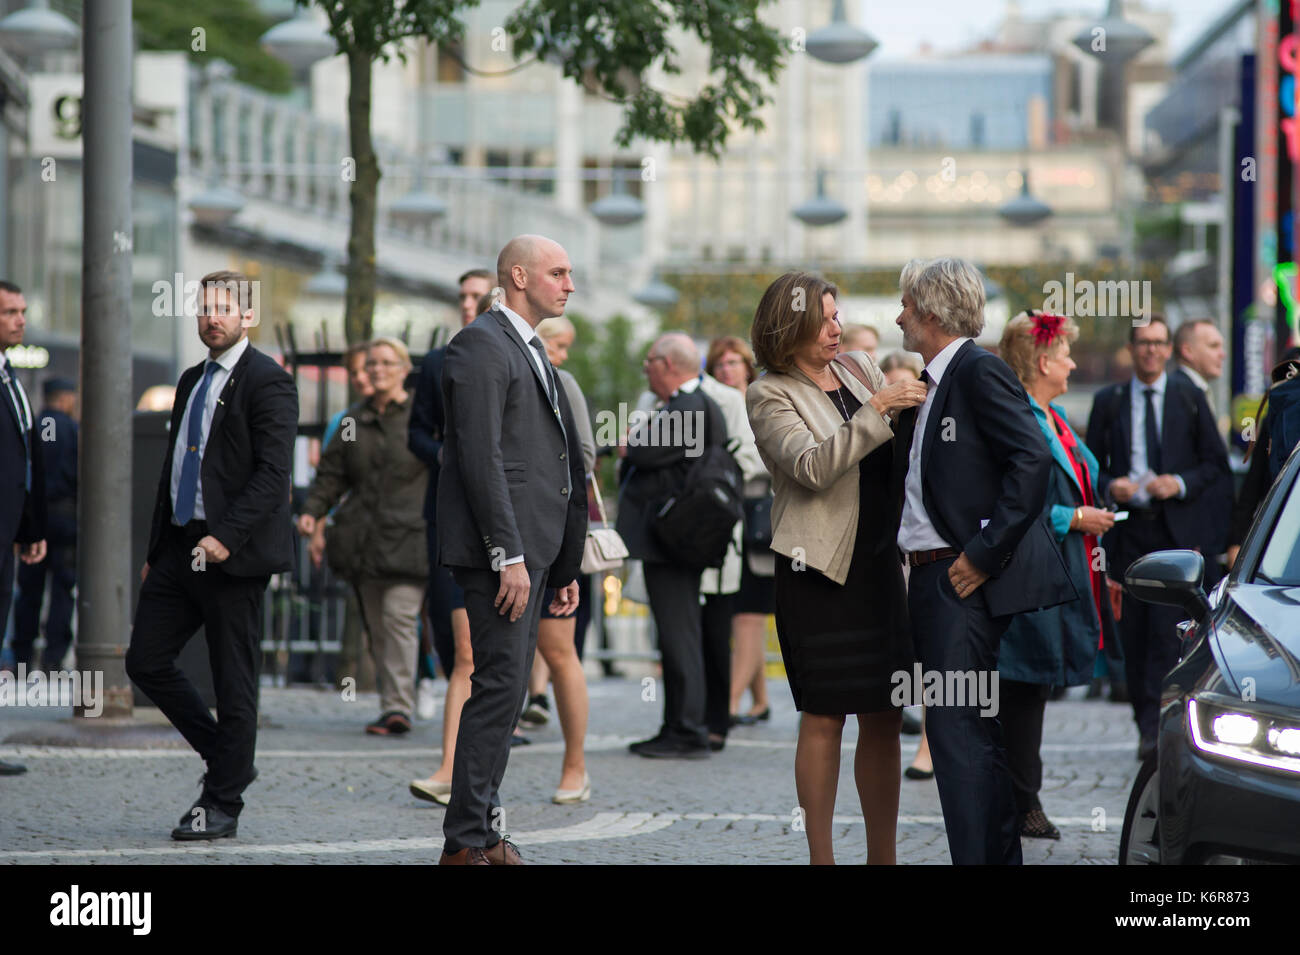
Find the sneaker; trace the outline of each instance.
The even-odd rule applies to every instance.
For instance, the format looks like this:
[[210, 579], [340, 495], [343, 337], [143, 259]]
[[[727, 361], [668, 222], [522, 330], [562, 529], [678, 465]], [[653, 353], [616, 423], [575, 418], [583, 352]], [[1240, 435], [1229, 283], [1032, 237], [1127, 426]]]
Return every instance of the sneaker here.
[[422, 720], [431, 720], [435, 717], [437, 708], [433, 680], [427, 677], [420, 680], [417, 685], [417, 700], [416, 707], [417, 717]]
[[527, 706], [519, 722], [527, 724], [531, 729], [545, 725], [549, 722], [549, 702], [547, 697], [544, 693], [531, 696]]

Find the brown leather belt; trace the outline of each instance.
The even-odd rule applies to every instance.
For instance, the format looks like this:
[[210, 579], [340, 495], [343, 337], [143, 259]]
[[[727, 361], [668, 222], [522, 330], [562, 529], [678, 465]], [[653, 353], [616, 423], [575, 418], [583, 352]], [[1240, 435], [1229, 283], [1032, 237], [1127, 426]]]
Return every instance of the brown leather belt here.
[[948, 558], [955, 558], [959, 556], [959, 552], [951, 547], [946, 547], [933, 550], [913, 552], [908, 552], [903, 555], [906, 562], [910, 567], [917, 567]]

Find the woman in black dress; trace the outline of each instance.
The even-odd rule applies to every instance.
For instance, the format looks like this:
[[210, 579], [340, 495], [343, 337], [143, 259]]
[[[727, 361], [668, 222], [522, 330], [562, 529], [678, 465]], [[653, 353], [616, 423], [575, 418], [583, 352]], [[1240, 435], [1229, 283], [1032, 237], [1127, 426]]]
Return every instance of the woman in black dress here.
[[773, 479], [772, 550], [776, 552], [775, 607], [778, 635], [795, 704], [802, 713], [795, 767], [796, 783], [812, 864], [834, 862], [831, 837], [844, 717], [855, 713], [860, 723], [854, 774], [866, 822], [869, 863], [894, 863], [899, 787], [901, 709], [891, 701], [894, 672], [910, 672], [913, 657], [901, 566], [895, 544], [900, 508], [888, 493], [893, 449], [890, 413], [923, 403], [926, 386], [916, 381], [887, 384], [873, 361], [862, 352], [836, 358], [839, 330], [834, 286], [808, 273], [789, 273], [770, 285], [757, 309], [752, 330], [755, 355], [768, 372], [747, 391], [747, 406], [759, 451]]

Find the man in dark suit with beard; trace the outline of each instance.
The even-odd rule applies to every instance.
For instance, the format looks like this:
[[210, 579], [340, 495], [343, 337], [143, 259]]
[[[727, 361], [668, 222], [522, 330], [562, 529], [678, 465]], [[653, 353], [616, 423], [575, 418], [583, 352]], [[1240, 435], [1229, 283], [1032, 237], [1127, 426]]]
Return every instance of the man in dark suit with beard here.
[[[893, 489], [903, 506], [897, 544], [910, 567], [909, 605], [915, 645], [924, 671], [942, 674], [946, 686], [955, 672], [994, 683], [1000, 640], [1014, 614], [1076, 599], [1059, 552], [1042, 517], [1052, 459], [1021, 384], [1006, 363], [974, 343], [984, 326], [984, 291], [979, 271], [962, 260], [943, 258], [905, 265], [900, 280], [903, 308], [897, 322], [904, 334], [904, 349], [921, 353], [928, 393], [922, 407], [903, 411], [897, 427]], [[926, 726], [953, 864], [1020, 864], [1022, 860], [1017, 813], [994, 696], [987, 710], [974, 700], [942, 699], [940, 706], [927, 706]]]
[[[201, 795], [171, 833], [176, 840], [209, 840], [236, 835], [243, 791], [257, 774], [253, 764], [257, 722], [257, 685], [263, 597], [271, 575], [293, 567], [293, 528], [290, 510], [290, 479], [298, 416], [298, 395], [293, 379], [276, 361], [251, 346], [245, 332], [255, 323], [251, 282], [241, 274], [224, 270], [203, 277], [198, 331], [209, 357], [181, 375], [172, 412], [169, 445], [160, 478], [148, 552], [126, 663], [127, 673], [208, 764]], [[201, 626], [205, 628], [219, 717], [214, 720], [195, 687], [176, 665], [176, 657]]]
[[[1109, 578], [1119, 582], [1128, 566], [1141, 555], [1166, 548], [1202, 548], [1208, 562], [1216, 556], [1219, 542], [1207, 547], [1207, 528], [1214, 529], [1231, 508], [1230, 475], [1225, 448], [1209, 406], [1199, 388], [1181, 373], [1165, 371], [1171, 352], [1171, 335], [1165, 319], [1155, 314], [1147, 324], [1130, 328], [1134, 375], [1130, 381], [1105, 387], [1095, 395], [1085, 440], [1098, 460], [1098, 484], [1105, 495], [1130, 514], [1126, 521], [1117, 523], [1103, 540]], [[1119, 621], [1129, 693], [1140, 735], [1139, 760], [1155, 754], [1161, 682], [1179, 659], [1180, 639], [1175, 627], [1184, 615], [1179, 609], [1142, 602], [1124, 593]]]
[[[0, 478], [0, 632], [5, 626], [12, 597], [15, 552], [26, 566], [38, 563], [46, 557], [46, 507], [43, 456], [37, 425], [27, 396], [5, 354], [5, 350], [22, 343], [27, 303], [19, 286], [0, 280], [0, 407]], [[23, 765], [0, 760], [0, 775], [18, 775], [27, 771]]]
[[442, 376], [446, 426], [437, 501], [438, 556], [464, 591], [474, 665], [471, 694], [462, 711], [454, 759], [450, 800], [444, 819], [445, 843], [440, 865], [521, 864], [517, 848], [504, 837], [505, 821], [499, 793], [510, 750], [510, 739], [524, 696], [535, 650], [543, 596], [548, 586], [557, 590], [549, 611], [565, 616], [577, 609], [579, 571], [587, 527], [586, 496], [580, 443], [571, 408], [534, 329], [543, 319], [561, 315], [573, 289], [571, 265], [563, 247], [541, 236], [523, 235], [510, 240], [497, 258], [497, 282], [505, 290], [502, 301], [457, 333], [447, 348]]

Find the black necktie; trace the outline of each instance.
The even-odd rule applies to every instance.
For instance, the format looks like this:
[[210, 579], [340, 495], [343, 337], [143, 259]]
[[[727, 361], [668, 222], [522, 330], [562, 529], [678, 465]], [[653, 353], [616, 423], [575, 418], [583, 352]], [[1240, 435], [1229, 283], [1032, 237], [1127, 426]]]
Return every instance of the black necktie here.
[[558, 408], [558, 401], [555, 386], [548, 355], [543, 344], [538, 336], [533, 336], [529, 343], [538, 353], [542, 362], [542, 368], [546, 379], [548, 396], [553, 408]]
[[1154, 401], [1155, 389], [1147, 387], [1144, 391], [1145, 401], [1145, 415], [1144, 428], [1148, 469], [1156, 474], [1163, 474], [1161, 461], [1160, 442], [1157, 427]]

